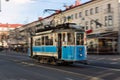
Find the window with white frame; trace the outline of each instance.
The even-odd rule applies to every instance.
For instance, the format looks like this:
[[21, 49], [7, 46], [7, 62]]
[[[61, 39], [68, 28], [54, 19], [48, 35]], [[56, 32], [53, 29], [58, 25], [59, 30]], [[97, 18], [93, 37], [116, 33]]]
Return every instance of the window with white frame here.
[[88, 25], [88, 21], [85, 22], [86, 30], [90, 29], [89, 28]]
[[73, 21], [73, 15], [72, 13], [71, 18]]
[[93, 15], [93, 8], [91, 8], [90, 11], [90, 15]]
[[108, 24], [109, 26], [113, 26], [113, 19], [111, 15], [109, 15], [108, 18]]
[[75, 19], [77, 19], [77, 15], [78, 16], [76, 12], [75, 14]]
[[82, 17], [82, 12], [79, 12], [79, 17]]
[[97, 28], [101, 27], [99, 24], [99, 19], [96, 19], [97, 24], [96, 22], [96, 27]]
[[105, 24], [106, 28], [108, 26], [113, 26], [113, 16], [111, 15], [107, 16], [105, 16]]
[[107, 4], [108, 13], [109, 12], [111, 12], [111, 4]]
[[88, 10], [85, 11], [85, 16], [88, 16]]
[[90, 29], [93, 29], [93, 20], [91, 20], [90, 23]]
[[109, 26], [107, 25], [108, 23], [107, 16], [105, 16], [105, 26]]
[[99, 12], [99, 8], [97, 7], [95, 7], [95, 13], [98, 13]]

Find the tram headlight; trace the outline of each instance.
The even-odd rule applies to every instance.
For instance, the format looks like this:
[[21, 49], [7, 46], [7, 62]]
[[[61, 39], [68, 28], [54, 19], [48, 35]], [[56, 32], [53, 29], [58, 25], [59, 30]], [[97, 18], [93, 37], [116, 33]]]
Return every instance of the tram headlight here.
[[83, 56], [81, 53], [80, 56]]

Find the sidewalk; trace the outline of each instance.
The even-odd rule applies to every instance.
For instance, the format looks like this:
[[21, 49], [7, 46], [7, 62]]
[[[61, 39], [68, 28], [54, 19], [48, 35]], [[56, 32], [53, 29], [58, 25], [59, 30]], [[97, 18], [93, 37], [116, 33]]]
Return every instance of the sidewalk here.
[[107, 61], [105, 60], [114, 61], [120, 61], [120, 55], [88, 55], [88, 59], [93, 60], [99, 60], [99, 61], [103, 60]]
[[4, 51], [0, 51], [0, 53], [8, 54], [21, 55], [28, 56], [28, 54], [26, 53], [13, 51], [11, 50], [2, 50]]
[[119, 64], [120, 66], [120, 55], [88, 55], [88, 61], [91, 62], [97, 62], [101, 63], [114, 64]]

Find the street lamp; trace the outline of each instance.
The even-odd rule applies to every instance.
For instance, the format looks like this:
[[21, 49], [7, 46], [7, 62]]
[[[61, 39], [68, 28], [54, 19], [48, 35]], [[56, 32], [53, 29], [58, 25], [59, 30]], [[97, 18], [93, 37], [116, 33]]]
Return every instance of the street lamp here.
[[[0, 13], [1, 11], [1, 0], [0, 1]], [[5, 0], [7, 2], [10, 0]]]

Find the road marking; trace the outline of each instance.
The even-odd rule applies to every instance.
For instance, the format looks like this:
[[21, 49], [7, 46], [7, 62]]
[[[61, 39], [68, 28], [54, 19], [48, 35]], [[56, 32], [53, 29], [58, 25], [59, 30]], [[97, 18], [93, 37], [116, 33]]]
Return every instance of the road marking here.
[[[50, 67], [39, 65], [35, 65], [31, 63], [23, 62], [21, 63], [28, 65], [32, 65], [43, 68], [48, 69], [54, 70], [66, 73], [70, 74], [77, 75], [83, 78], [93, 80], [91, 79], [95, 78], [94, 76], [91, 76], [83, 74], [73, 72], [69, 71], [67, 71], [60, 69]], [[98, 77], [96, 77], [96, 79], [97, 80], [104, 80]], [[68, 78], [65, 79], [69, 80], [73, 80], [74, 79]], [[94, 80], [95, 80], [95, 79], [94, 79]]]
[[85, 66], [97, 68], [106, 69], [108, 70], [109, 69], [113, 71], [120, 71], [120, 69], [115, 69], [106, 67], [96, 66], [92, 65], [88, 64], [90, 65], [85, 65]]
[[[73, 72], [69, 71], [67, 71], [60, 69], [48, 67], [47, 66], [37, 65], [32, 63], [24, 62], [20, 62], [23, 64], [35, 66], [48, 69], [55, 70], [67, 73], [80, 76], [81, 77], [91, 80], [104, 80], [98, 77], [91, 76], [83, 74]], [[115, 69], [111, 68], [101, 67], [90, 65], [83, 65], [85, 66], [97, 68], [108, 69], [115, 71], [120, 71], [119, 69]], [[17, 60], [7, 59], [15, 62], [19, 62]], [[14, 56], [13, 56], [11, 57], [16, 57]], [[19, 61], [20, 61], [20, 60], [19, 59]], [[81, 63], [81, 65], [82, 65], [82, 64]]]
[[31, 66], [35, 66], [35, 64], [24, 62], [20, 62], [23, 64], [30, 65]]
[[109, 76], [115, 73], [107, 73], [105, 74], [100, 75], [97, 77], [102, 77]]
[[68, 78], [64, 78], [67, 80], [73, 80], [75, 79]]

